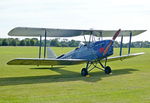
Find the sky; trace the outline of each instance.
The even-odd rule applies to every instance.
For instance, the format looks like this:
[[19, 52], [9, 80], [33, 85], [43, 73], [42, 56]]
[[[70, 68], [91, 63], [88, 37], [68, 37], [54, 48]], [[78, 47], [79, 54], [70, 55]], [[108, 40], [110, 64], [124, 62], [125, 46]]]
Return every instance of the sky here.
[[[5, 38], [10, 37], [6, 34], [15, 27], [36, 27], [49, 28], [82, 29], [87, 29], [110, 30], [116, 30], [120, 28], [123, 30], [136, 30], [140, 29], [141, 30], [147, 30], [146, 32], [132, 38], [133, 41], [150, 41], [150, 0], [0, 0], [0, 38]], [[77, 37], [73, 39], [79, 39], [81, 38]]]

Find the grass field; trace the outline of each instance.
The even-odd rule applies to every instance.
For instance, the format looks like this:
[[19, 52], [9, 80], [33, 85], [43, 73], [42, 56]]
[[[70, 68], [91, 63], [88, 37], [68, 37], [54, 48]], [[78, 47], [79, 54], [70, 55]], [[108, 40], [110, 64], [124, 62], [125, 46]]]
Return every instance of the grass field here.
[[[47, 66], [9, 66], [5, 63], [14, 58], [21, 58], [21, 57], [25, 58], [38, 57], [38, 47], [0, 47], [0, 103], [150, 103], [150, 48], [137, 48], [131, 49], [132, 53], [140, 52], [144, 52], [147, 54], [140, 56], [123, 61], [116, 61], [107, 64], [112, 67], [113, 71], [112, 75], [105, 75], [103, 72], [96, 69], [90, 73], [91, 77], [88, 78], [80, 76], [81, 68], [85, 67], [85, 64], [70, 66], [57, 66], [52, 68]], [[59, 55], [75, 48], [58, 48], [51, 48]], [[119, 54], [119, 49], [115, 49], [115, 55]]]

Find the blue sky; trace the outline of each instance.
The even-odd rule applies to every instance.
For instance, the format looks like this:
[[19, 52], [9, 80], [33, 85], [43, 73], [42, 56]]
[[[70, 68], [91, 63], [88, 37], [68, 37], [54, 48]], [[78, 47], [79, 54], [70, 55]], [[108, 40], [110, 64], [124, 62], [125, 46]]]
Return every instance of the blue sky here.
[[94, 0], [1, 0], [0, 3], [0, 34], [0, 38], [8, 37], [7, 33], [12, 29], [15, 27], [21, 27], [19, 26], [28, 27], [35, 27], [56, 28], [78, 29], [90, 29], [90, 28], [103, 30], [109, 30], [107, 29], [115, 30], [120, 28], [123, 29], [137, 29], [135, 30], [141, 29], [148, 30], [148, 31], [144, 33], [133, 38], [133, 41], [142, 40], [149, 40], [150, 38], [150, 1], [148, 0]]

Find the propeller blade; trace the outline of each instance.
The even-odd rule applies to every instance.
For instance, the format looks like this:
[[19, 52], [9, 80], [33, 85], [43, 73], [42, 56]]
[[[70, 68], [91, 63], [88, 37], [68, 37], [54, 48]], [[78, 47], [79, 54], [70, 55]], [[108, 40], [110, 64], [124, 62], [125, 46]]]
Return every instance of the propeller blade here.
[[120, 33], [121, 31], [121, 29], [119, 29], [114, 35], [112, 39], [113, 40], [115, 40]]
[[[105, 49], [103, 55], [105, 55], [108, 51], [110, 47], [113, 43], [113, 41], [110, 41], [110, 42]], [[120, 33], [121, 31], [121, 29], [119, 29], [114, 35], [112, 39], [113, 40], [115, 40]]]

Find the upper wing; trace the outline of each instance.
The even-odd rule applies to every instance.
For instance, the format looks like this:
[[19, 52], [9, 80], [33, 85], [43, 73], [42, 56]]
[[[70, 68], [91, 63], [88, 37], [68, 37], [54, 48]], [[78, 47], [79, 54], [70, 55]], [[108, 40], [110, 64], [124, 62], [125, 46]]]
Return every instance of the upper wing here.
[[[144, 54], [144, 52], [140, 53], [129, 54], [120, 56], [111, 57], [108, 57], [107, 60], [109, 62], [113, 61], [122, 60], [130, 58]], [[105, 61], [106, 59], [105, 58], [100, 61]]]
[[[42, 35], [40, 36], [45, 36], [45, 32], [46, 32], [46, 36], [49, 37], [68, 37], [79, 36], [84, 34], [85, 35], [91, 35], [91, 31], [93, 32], [93, 35], [100, 37], [100, 36], [105, 37], [112, 37], [115, 33], [117, 30], [83, 30], [67, 29], [61, 29], [45, 28], [37, 28], [21, 27], [17, 27], [13, 29], [7, 34], [10, 36], [38, 36]], [[131, 31], [133, 36], [137, 35], [146, 31], [147, 30], [122, 30], [120, 33], [120, 35], [129, 36], [130, 34]]]
[[17, 58], [19, 59], [14, 59], [8, 62], [7, 64], [10, 65], [71, 65], [78, 64], [86, 62], [86, 60], [82, 59], [55, 59], [41, 58]]

